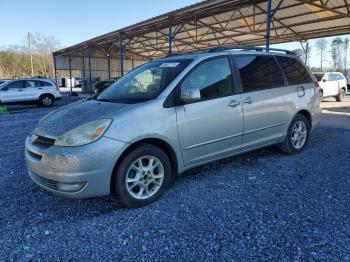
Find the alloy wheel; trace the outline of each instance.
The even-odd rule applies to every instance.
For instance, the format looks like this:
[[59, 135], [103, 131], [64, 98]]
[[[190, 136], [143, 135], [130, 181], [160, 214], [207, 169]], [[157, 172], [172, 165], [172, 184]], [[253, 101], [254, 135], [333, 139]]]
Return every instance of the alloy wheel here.
[[43, 105], [46, 106], [50, 106], [52, 104], [52, 100], [49, 96], [45, 96], [42, 100]]
[[140, 157], [133, 162], [129, 168], [127, 172], [126, 179], [126, 187], [129, 194], [133, 197], [137, 199], [147, 199], [151, 197], [159, 191], [162, 185], [164, 178], [164, 167], [161, 161], [157, 157], [148, 155]]
[[294, 125], [294, 126], [291, 133], [291, 138], [292, 144], [295, 149], [299, 149], [303, 147], [306, 141], [307, 135], [307, 129], [306, 124], [302, 121], [297, 121]]

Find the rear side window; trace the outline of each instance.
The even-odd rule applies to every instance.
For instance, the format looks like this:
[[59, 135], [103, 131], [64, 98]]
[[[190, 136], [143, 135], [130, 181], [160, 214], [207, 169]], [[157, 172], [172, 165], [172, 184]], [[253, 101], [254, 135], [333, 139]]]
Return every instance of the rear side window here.
[[25, 81], [26, 83], [26, 87], [28, 88], [32, 88], [36, 86], [35, 83], [35, 81], [31, 80], [27, 80]]
[[240, 75], [242, 83], [243, 92], [248, 92], [266, 89], [278, 87], [283, 86], [284, 82], [282, 73], [278, 65], [273, 56], [261, 56], [249, 55], [247, 56], [236, 56], [235, 59]]
[[298, 61], [296, 59], [287, 57], [283, 57], [279, 56], [277, 58], [283, 69], [289, 84], [289, 85], [293, 85], [302, 84], [313, 82], [313, 81], [305, 67]]
[[37, 81], [36, 85], [37, 87], [41, 86], [39, 87], [52, 86], [52, 84], [48, 83], [49, 82], [37, 80], [36, 83]]
[[181, 89], [199, 88], [202, 100], [207, 100], [232, 95], [233, 91], [232, 77], [230, 65], [227, 57], [210, 60], [205, 62], [204, 62], [196, 67], [184, 80], [181, 84]]
[[344, 80], [344, 77], [342, 75], [338, 74], [336, 74], [336, 80]]

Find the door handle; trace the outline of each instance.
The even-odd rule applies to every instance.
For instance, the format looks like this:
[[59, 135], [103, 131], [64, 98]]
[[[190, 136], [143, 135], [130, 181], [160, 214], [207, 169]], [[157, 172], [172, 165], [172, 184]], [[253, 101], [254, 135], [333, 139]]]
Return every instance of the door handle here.
[[243, 103], [248, 104], [250, 104], [254, 102], [254, 99], [251, 97], [247, 97], [244, 101], [243, 99]]
[[241, 102], [236, 100], [231, 100], [229, 104], [227, 105], [231, 107], [235, 107], [239, 105], [240, 105]]
[[22, 92], [24, 90], [19, 89], [18, 91]]
[[38, 90], [42, 90], [44, 88], [38, 88]]
[[305, 94], [305, 90], [303, 86], [301, 86], [297, 88], [298, 97], [303, 97]]

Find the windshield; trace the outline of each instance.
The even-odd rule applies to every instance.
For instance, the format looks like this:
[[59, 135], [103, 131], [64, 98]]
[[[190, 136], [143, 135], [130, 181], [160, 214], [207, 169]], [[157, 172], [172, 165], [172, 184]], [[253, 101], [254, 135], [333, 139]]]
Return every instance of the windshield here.
[[5, 85], [7, 81], [0, 81], [0, 89], [5, 86]]
[[316, 76], [317, 81], [321, 81], [324, 75], [325, 74], [314, 74], [315, 78]]
[[136, 103], [150, 100], [158, 96], [174, 79], [192, 60], [181, 59], [177, 60], [155, 61], [143, 65], [137, 68], [118, 80], [97, 97], [97, 100], [102, 101], [122, 103]]

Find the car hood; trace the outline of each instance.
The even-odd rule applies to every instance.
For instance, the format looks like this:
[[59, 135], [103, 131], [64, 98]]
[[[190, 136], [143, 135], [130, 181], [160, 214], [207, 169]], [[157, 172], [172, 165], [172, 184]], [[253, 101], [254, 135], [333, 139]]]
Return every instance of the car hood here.
[[67, 106], [57, 110], [43, 118], [33, 132], [34, 134], [54, 139], [75, 128], [86, 123], [102, 118], [112, 118], [119, 112], [132, 105], [115, 103], [101, 102], [94, 100], [83, 100]]

